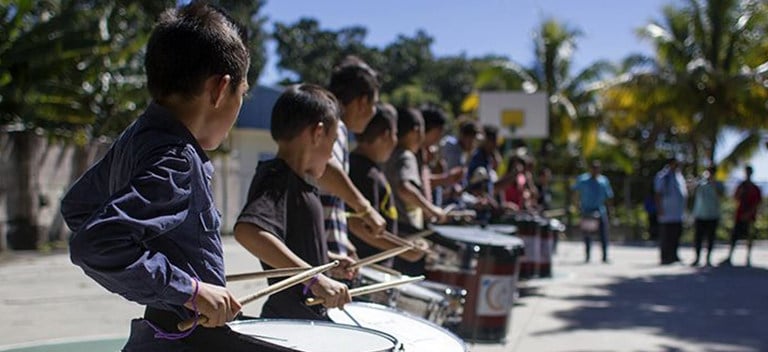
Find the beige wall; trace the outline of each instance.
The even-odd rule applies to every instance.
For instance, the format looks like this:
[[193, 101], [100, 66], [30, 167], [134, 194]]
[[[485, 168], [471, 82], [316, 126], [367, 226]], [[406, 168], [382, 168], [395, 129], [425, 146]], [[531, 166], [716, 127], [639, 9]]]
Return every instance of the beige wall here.
[[227, 142], [231, 151], [226, 155], [218, 155], [213, 158], [216, 171], [214, 178], [214, 191], [216, 198], [216, 203], [223, 215], [222, 233], [227, 233], [232, 231], [235, 221], [247, 198], [247, 193], [253, 176], [260, 157], [272, 155], [276, 152], [277, 146], [272, 139], [268, 130], [246, 129], [235, 129], [230, 134]]

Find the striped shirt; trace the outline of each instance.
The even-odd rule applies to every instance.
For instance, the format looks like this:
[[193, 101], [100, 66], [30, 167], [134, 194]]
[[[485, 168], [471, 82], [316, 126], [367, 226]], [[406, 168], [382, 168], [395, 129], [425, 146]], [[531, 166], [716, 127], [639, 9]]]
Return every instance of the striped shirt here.
[[[320, 196], [323, 208], [325, 230], [328, 246], [328, 250], [341, 254], [346, 255], [348, 251], [346, 247], [341, 243], [348, 243], [347, 222], [347, 218], [345, 212], [345, 204], [339, 197], [322, 191]], [[332, 156], [343, 168], [345, 173], [349, 174], [349, 155], [348, 132], [345, 124], [340, 120], [338, 123], [338, 137], [334, 144], [332, 151]]]

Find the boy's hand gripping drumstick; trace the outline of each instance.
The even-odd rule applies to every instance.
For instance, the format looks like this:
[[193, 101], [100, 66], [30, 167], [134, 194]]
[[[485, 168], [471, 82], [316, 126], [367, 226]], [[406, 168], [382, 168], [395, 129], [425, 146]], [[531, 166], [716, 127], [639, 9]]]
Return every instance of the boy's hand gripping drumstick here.
[[[295, 285], [315, 275], [326, 271], [339, 265], [339, 261], [334, 261], [324, 265], [311, 268], [307, 268], [304, 272], [294, 275], [286, 279], [260, 290], [253, 294], [244, 297], [238, 300], [243, 306], [256, 300], [264, 296], [270, 295], [279, 292]], [[185, 331], [191, 328], [196, 323], [205, 323], [208, 318], [202, 315], [196, 316], [198, 317], [188, 319], [178, 323], [177, 327], [179, 331]]]
[[[388, 289], [393, 287], [418, 281], [421, 281], [425, 279], [424, 275], [416, 277], [407, 277], [402, 279], [370, 285], [352, 289], [349, 292], [352, 297], [376, 292]], [[308, 306], [312, 306], [322, 304], [325, 302], [323, 298], [308, 298], [304, 301]]]

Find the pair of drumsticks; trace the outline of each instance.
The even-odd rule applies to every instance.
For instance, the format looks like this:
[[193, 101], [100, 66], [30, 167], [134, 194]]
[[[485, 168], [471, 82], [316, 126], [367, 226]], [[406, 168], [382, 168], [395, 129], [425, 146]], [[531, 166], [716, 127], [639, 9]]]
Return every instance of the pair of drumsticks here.
[[[240, 281], [250, 279], [257, 279], [290, 276], [286, 279], [257, 291], [238, 300], [243, 306], [268, 295], [274, 294], [291, 287], [316, 275], [331, 269], [339, 265], [339, 260], [327, 264], [309, 268], [289, 268], [268, 270], [259, 272], [229, 275], [226, 281]], [[424, 276], [408, 277], [402, 279], [356, 288], [349, 291], [351, 296], [358, 296], [385, 290], [397, 286], [413, 282], [424, 280]], [[384, 260], [416, 248], [412, 243], [408, 242], [403, 245], [360, 260], [348, 268], [352, 270]], [[180, 322], [177, 327], [181, 331], [185, 331], [191, 328], [196, 323], [203, 323], [207, 321], [207, 317], [201, 315]], [[307, 298], [306, 304], [312, 306], [324, 303], [323, 298]], [[411, 238], [417, 238], [429, 235], [433, 231], [424, 231], [411, 236]]]

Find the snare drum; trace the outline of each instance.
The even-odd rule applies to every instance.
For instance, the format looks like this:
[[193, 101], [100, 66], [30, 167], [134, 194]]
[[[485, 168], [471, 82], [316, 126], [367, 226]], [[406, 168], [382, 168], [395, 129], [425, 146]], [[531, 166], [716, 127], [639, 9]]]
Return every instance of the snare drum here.
[[449, 311], [449, 302], [444, 296], [418, 284], [413, 283], [399, 286], [395, 292], [396, 297], [394, 307], [407, 312], [415, 316], [426, 319], [440, 325], [445, 321]]
[[437, 324], [454, 331], [456, 330], [461, 322], [467, 294], [467, 292], [464, 288], [433, 281], [426, 280], [415, 283], [416, 284], [442, 296], [447, 303], [442, 309], [440, 316], [435, 320], [430, 320]]
[[255, 319], [232, 322], [228, 323], [231, 329], [238, 333], [251, 336], [271, 343], [298, 351], [311, 352], [357, 352], [364, 351], [368, 352], [403, 351], [402, 347], [396, 338], [384, 332], [362, 327], [342, 325], [319, 321]]
[[525, 247], [525, 253], [519, 260], [520, 269], [519, 274], [519, 279], [527, 279], [537, 277], [541, 275], [542, 251], [542, 246], [543, 237], [541, 224], [543, 224], [542, 218], [531, 214], [519, 214], [514, 217], [514, 222], [518, 230], [517, 235], [523, 240]]
[[[366, 295], [356, 297], [356, 300], [375, 303], [403, 310], [411, 314], [431, 321], [437, 324], [443, 324], [449, 315], [452, 315], [452, 304], [444, 294], [420, 285], [421, 283], [414, 284], [412, 283], [399, 286], [385, 291], [381, 291]], [[357, 282], [356, 286], [364, 286], [401, 279], [400, 277], [368, 267], [360, 267], [360, 278]]]
[[392, 335], [402, 344], [405, 352], [437, 351], [444, 352], [464, 352], [468, 351], [464, 342], [455, 335], [433, 323], [397, 310], [379, 305], [367, 303], [352, 302], [344, 306], [344, 311], [337, 309], [328, 309], [328, 317], [335, 323], [355, 326], [359, 324], [363, 327], [380, 331]]
[[476, 341], [502, 341], [506, 336], [511, 310], [515, 300], [518, 269], [517, 259], [523, 253], [523, 242], [517, 237], [504, 235], [478, 227], [450, 226], [432, 226], [437, 233], [430, 238], [435, 244], [453, 251], [455, 255], [440, 259], [428, 266], [427, 277], [431, 280], [465, 288], [467, 292], [461, 323], [456, 331], [463, 337]]
[[[373, 269], [369, 267], [361, 267], [359, 270], [359, 276], [352, 286], [357, 287], [370, 285], [385, 282], [392, 281], [400, 278], [400, 277], [381, 271]], [[385, 290], [355, 297], [356, 300], [376, 303], [392, 307], [395, 306], [397, 297], [396, 290], [398, 288], [392, 288]]]

